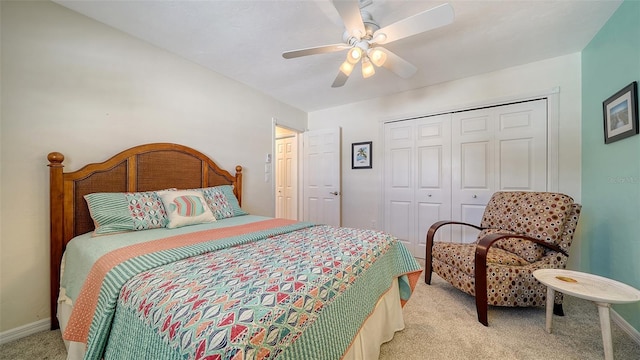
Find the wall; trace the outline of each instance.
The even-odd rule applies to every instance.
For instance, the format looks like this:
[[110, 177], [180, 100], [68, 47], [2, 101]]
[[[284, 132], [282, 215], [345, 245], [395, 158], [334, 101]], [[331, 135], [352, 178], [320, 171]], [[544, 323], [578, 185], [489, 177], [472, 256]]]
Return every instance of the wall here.
[[[582, 146], [583, 212], [582, 237], [583, 245], [581, 255], [583, 259], [581, 270], [619, 280], [640, 289], [640, 223], [638, 219], [640, 212], [640, 136], [635, 136], [604, 145], [602, 102], [633, 81], [640, 81], [640, 2], [626, 0], [582, 52], [583, 69], [582, 74], [582, 130], [583, 142]], [[614, 310], [640, 332], [640, 302], [632, 305], [614, 305]]]
[[[428, 87], [391, 96], [313, 112], [309, 114], [309, 126], [310, 130], [338, 126], [342, 127], [342, 225], [352, 227], [381, 228], [382, 180], [382, 122], [386, 120], [401, 119], [464, 108], [477, 104], [485, 104], [507, 98], [526, 97], [534, 93], [549, 91], [555, 87], [559, 87], [559, 159], [560, 169], [559, 190], [572, 196], [580, 202], [580, 53], [560, 57]], [[350, 143], [373, 140], [373, 170], [350, 169]], [[370, 80], [372, 86], [379, 86], [374, 75]], [[579, 240], [574, 243], [574, 247], [579, 248]]]
[[188, 145], [212, 157], [222, 168], [232, 169], [239, 164], [244, 167], [243, 207], [251, 213], [273, 216], [272, 183], [264, 183], [264, 158], [272, 149], [272, 117], [277, 117], [280, 123], [302, 129], [306, 127], [307, 114], [224, 77], [50, 2], [13, 2], [1, 1], [2, 55], [1, 170], [0, 309], [0, 332], [49, 318], [48, 173], [46, 156], [51, 150], [65, 154], [66, 170], [75, 170], [86, 163], [103, 161], [108, 156], [135, 145], [151, 142], [173, 142]]

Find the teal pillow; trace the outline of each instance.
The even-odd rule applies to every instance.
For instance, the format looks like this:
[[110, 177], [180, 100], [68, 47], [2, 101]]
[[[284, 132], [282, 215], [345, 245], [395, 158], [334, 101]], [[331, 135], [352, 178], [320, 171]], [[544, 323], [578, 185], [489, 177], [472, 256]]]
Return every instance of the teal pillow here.
[[95, 226], [94, 235], [99, 235], [119, 232], [144, 230], [165, 227], [168, 222], [168, 217], [163, 204], [156, 192], [149, 192], [117, 193], [94, 193], [85, 195], [84, 197], [88, 205], [89, 210]]

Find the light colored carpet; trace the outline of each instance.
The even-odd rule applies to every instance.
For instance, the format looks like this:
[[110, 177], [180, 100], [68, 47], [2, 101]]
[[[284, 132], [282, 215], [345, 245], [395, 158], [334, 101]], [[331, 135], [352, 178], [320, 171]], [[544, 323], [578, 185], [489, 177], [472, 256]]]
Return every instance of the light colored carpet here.
[[[404, 308], [405, 329], [395, 335], [394, 339], [382, 346], [380, 360], [400, 359], [405, 360], [448, 359], [549, 359], [575, 360], [604, 359], [604, 354], [597, 307], [592, 302], [569, 296], [564, 297], [564, 317], [553, 316], [552, 333], [548, 334], [545, 329], [545, 308], [521, 308], [489, 307], [488, 316], [489, 326], [485, 327], [477, 321], [474, 298], [458, 290], [434, 274], [431, 285], [426, 285], [422, 277], [412, 297]], [[612, 322], [612, 334], [615, 360], [640, 360], [640, 345]]]
[[[380, 360], [471, 359], [569, 359], [584, 360], [604, 358], [597, 309], [593, 303], [567, 296], [565, 298], [565, 317], [553, 316], [553, 334], [545, 333], [545, 308], [515, 308], [489, 307], [489, 328], [477, 322], [474, 299], [451, 286], [435, 275], [431, 285], [426, 285], [421, 278], [414, 294], [404, 308], [406, 328], [396, 334], [393, 340], [382, 345]], [[59, 331], [46, 331], [0, 346], [0, 359], [38, 359], [61, 360], [67, 357]], [[612, 333], [615, 360], [640, 360], [640, 346], [614, 324]]]

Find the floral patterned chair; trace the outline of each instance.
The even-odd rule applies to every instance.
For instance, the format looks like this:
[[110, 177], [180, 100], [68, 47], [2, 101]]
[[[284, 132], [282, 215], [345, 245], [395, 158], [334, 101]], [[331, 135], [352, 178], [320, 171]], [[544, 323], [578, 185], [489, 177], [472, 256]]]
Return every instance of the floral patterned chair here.
[[[480, 226], [452, 221], [440, 221], [431, 226], [427, 234], [425, 282], [430, 285], [432, 271], [459, 289], [475, 297], [478, 321], [488, 327], [487, 312], [488, 305], [517, 307], [544, 306], [546, 298], [546, 287], [537, 281], [532, 274], [534, 270], [545, 268], [565, 268], [569, 250], [578, 221], [581, 205], [574, 203], [572, 198], [564, 194], [544, 192], [498, 192], [493, 195], [485, 209]], [[480, 231], [475, 243], [468, 244], [445, 242], [434, 242], [434, 236], [439, 228], [450, 223], [474, 227]], [[562, 315], [562, 293], [556, 293], [554, 313]]]

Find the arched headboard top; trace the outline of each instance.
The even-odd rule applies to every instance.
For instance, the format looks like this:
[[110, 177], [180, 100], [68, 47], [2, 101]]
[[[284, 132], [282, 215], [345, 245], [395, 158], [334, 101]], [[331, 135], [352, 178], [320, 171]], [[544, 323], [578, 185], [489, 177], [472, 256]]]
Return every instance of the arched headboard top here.
[[200, 188], [223, 185], [233, 185], [238, 202], [242, 205], [242, 166], [236, 166], [234, 175], [218, 166], [213, 160], [199, 151], [183, 145], [168, 143], [151, 143], [133, 147], [114, 155], [103, 162], [89, 164], [75, 171], [64, 173], [64, 155], [58, 152], [48, 154], [50, 173], [51, 274], [52, 319], [55, 319], [55, 306], [59, 284], [59, 272], [62, 255], [67, 244], [73, 237], [94, 230], [94, 225], [84, 198], [86, 194], [98, 192], [131, 192], [150, 191], [171, 188], [183, 189]]

